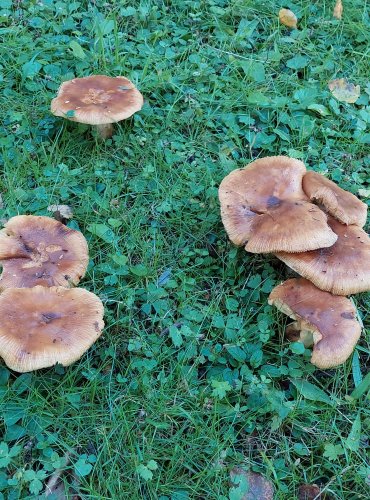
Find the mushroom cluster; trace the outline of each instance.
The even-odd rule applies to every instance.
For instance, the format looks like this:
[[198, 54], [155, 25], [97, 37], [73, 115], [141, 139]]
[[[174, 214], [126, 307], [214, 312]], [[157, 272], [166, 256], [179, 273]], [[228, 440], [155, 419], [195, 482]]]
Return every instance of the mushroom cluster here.
[[88, 263], [88, 248], [86, 240], [80, 232], [69, 228], [60, 222], [47, 217], [26, 215], [12, 217], [0, 232], [0, 264], [2, 268], [0, 279], [0, 356], [10, 368], [18, 372], [25, 372], [52, 366], [57, 363], [67, 366], [79, 359], [101, 334], [104, 326], [103, 318], [104, 308], [99, 298], [89, 291], [79, 288], [73, 288], [85, 274]]
[[366, 223], [367, 205], [351, 193], [344, 190], [322, 175], [312, 171], [307, 172], [303, 162], [284, 156], [260, 158], [242, 169], [235, 170], [223, 179], [219, 188], [222, 222], [231, 241], [253, 253], [272, 253], [304, 278], [291, 279], [276, 287], [270, 294], [269, 302], [296, 321], [287, 327], [287, 337], [313, 347], [311, 362], [319, 368], [335, 367], [346, 361], [352, 352], [360, 336], [361, 328], [356, 311], [350, 300], [344, 296], [370, 290], [370, 238], [362, 228]]

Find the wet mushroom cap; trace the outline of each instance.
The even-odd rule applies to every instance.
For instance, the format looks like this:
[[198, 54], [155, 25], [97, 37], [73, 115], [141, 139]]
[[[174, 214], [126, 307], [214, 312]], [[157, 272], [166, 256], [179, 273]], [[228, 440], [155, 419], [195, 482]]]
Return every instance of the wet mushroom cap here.
[[345, 362], [351, 354], [361, 334], [361, 327], [356, 318], [356, 309], [350, 300], [345, 297], [333, 295], [317, 288], [309, 281], [303, 278], [287, 280], [273, 289], [269, 297], [269, 303], [296, 321], [291, 326], [290, 335], [295, 331], [300, 331], [300, 339], [307, 347], [313, 345], [311, 363], [322, 369], [335, 367]]
[[41, 286], [31, 288], [14, 288], [5, 290], [0, 296], [0, 356], [5, 362], [8, 367], [18, 372], [26, 372], [52, 366], [58, 363], [67, 366], [79, 359], [83, 354], [101, 335], [104, 324], [103, 320], [104, 308], [99, 298], [91, 292], [80, 288], [70, 289], [59, 287], [46, 288]]
[[260, 158], [243, 169], [234, 170], [222, 180], [219, 190], [219, 196], [221, 207], [221, 217], [227, 233], [231, 241], [237, 245], [245, 245], [246, 250], [253, 253], [264, 253], [280, 251], [293, 252], [301, 252], [330, 246], [334, 244], [337, 238], [328, 225], [326, 214], [308, 200], [302, 189], [302, 179], [306, 171], [304, 164], [298, 160], [282, 156]]
[[313, 282], [319, 288], [337, 295], [350, 295], [370, 290], [370, 239], [366, 232], [356, 225], [344, 225], [329, 215], [328, 224], [338, 237], [337, 241], [331, 247], [299, 253], [276, 253], [277, 257], [299, 274]]
[[317, 172], [309, 171], [303, 178], [303, 189], [306, 194], [311, 200], [322, 204], [326, 211], [342, 223], [348, 225], [355, 224], [361, 227], [365, 226], [367, 215], [367, 205], [350, 192], [344, 190], [332, 181]]
[[78, 78], [64, 82], [59, 88], [57, 97], [52, 100], [51, 107], [51, 111], [54, 115], [63, 117], [76, 122], [94, 125], [101, 125], [113, 123], [126, 119], [142, 108], [143, 104], [143, 97], [132, 82], [124, 77], [109, 77], [102, 75], [88, 76], [90, 77]]
[[77, 284], [85, 274], [88, 263], [88, 249], [86, 240], [80, 232], [69, 228], [63, 224], [49, 217], [26, 215], [12, 217], [0, 232], [0, 264], [3, 269], [0, 279], [0, 290], [11, 287], [19, 288], [39, 285], [47, 287], [52, 286], [60, 286], [69, 287]]

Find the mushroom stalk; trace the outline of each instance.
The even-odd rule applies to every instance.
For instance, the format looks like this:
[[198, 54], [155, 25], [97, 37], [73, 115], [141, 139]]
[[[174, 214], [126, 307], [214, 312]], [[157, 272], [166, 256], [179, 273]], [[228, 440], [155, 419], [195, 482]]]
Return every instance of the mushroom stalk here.
[[96, 128], [98, 137], [102, 139], [106, 139], [112, 137], [113, 131], [113, 125], [110, 123], [106, 124], [96, 125]]

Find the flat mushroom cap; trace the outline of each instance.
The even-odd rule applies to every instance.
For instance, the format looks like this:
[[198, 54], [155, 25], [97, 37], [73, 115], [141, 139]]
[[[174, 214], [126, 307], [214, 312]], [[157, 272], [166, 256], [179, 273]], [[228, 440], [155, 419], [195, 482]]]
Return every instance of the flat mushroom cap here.
[[95, 75], [87, 77], [74, 79], [63, 83], [59, 88], [57, 97], [52, 100], [51, 105], [51, 111], [54, 115], [63, 117], [76, 122], [94, 125], [101, 125], [113, 123], [126, 119], [142, 108], [143, 104], [143, 97], [131, 81], [124, 77], [109, 77], [102, 75]]
[[60, 222], [48, 217], [27, 215], [22, 215], [11, 218], [0, 232], [0, 265], [4, 268], [0, 280], [0, 290], [11, 287], [17, 288], [30, 287], [38, 285], [48, 287], [57, 285], [67, 287], [76, 285], [85, 274], [88, 263], [88, 247], [84, 236], [78, 231], [69, 228]]
[[303, 278], [288, 280], [274, 288], [269, 297], [269, 304], [275, 306], [282, 312], [295, 320], [294, 329], [300, 331], [300, 339], [307, 347], [313, 344], [311, 363], [322, 369], [335, 367], [345, 362], [351, 354], [360, 336], [361, 327], [356, 318], [356, 309], [348, 298], [333, 295], [317, 288], [310, 282]]
[[350, 192], [344, 190], [332, 181], [320, 174], [309, 170], [303, 178], [303, 190], [311, 201], [315, 201], [323, 205], [326, 211], [342, 223], [348, 225], [355, 224], [361, 227], [365, 226], [367, 215], [367, 205]]
[[222, 220], [231, 241], [237, 245], [245, 245], [246, 250], [253, 253], [258, 253], [282, 251], [289, 252], [298, 252], [331, 246], [335, 243], [337, 238], [326, 222], [327, 218], [326, 214], [308, 200], [302, 189], [302, 179], [306, 171], [304, 164], [300, 161], [292, 158], [280, 156], [257, 159], [243, 169], [234, 170], [222, 180], [219, 190]]
[[80, 288], [70, 289], [59, 287], [46, 288], [41, 286], [37, 286], [33, 288], [14, 288], [5, 290], [0, 296], [0, 355], [8, 367], [18, 372], [27, 372], [52, 366], [59, 363], [66, 367], [79, 359], [83, 354], [101, 335], [104, 324], [103, 320], [104, 308], [99, 298], [91, 292]]
[[319, 288], [337, 295], [349, 295], [370, 290], [370, 239], [366, 232], [356, 225], [345, 226], [329, 215], [328, 223], [331, 228], [339, 237], [332, 247], [298, 253], [276, 253], [277, 257], [299, 274], [312, 282]]

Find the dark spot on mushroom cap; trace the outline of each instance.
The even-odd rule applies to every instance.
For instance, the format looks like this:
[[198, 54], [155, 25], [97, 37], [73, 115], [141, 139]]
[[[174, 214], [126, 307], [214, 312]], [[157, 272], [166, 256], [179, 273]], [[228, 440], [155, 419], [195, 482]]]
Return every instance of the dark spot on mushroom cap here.
[[100, 324], [96, 321], [95, 323], [94, 321], [94, 327], [96, 332], [100, 332], [99, 325]]
[[270, 208], [275, 208], [279, 206], [281, 202], [281, 200], [275, 196], [269, 196], [269, 197], [267, 200], [267, 207]]
[[43, 322], [47, 324], [56, 319], [60, 318], [61, 316], [60, 314], [52, 312], [47, 312], [49, 313], [42, 313], [41, 316]]
[[343, 312], [342, 314], [341, 312], [341, 317], [343, 317], [345, 319], [354, 319], [354, 317], [355, 317], [353, 312]]

